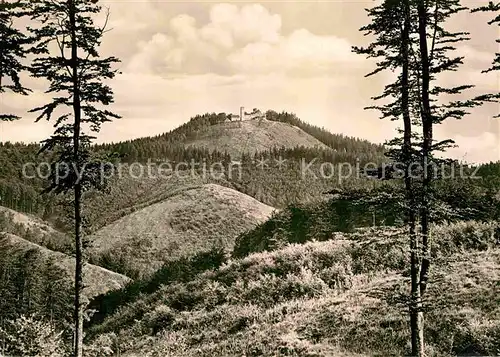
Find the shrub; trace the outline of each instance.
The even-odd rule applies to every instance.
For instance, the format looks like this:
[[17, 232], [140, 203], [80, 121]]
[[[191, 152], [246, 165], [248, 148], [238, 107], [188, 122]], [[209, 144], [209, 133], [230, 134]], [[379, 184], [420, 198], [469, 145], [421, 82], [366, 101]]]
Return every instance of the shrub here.
[[114, 354], [116, 350], [114, 348], [116, 344], [116, 336], [113, 332], [108, 334], [104, 334], [95, 339], [91, 345], [84, 345], [84, 355], [88, 357], [97, 357], [110, 356]]
[[148, 313], [144, 315], [143, 321], [144, 325], [148, 327], [152, 334], [156, 334], [163, 329], [169, 327], [175, 319], [175, 314], [169, 306], [163, 305], [158, 305], [153, 311]]
[[[347, 200], [334, 200], [317, 202], [306, 205], [291, 205], [278, 213], [274, 214], [270, 219], [249, 232], [244, 233], [237, 237], [233, 251], [233, 257], [241, 258], [256, 252], [277, 250], [290, 243], [304, 243], [310, 241], [324, 241], [330, 239], [333, 232], [351, 232], [356, 227], [362, 227], [371, 225], [372, 215], [367, 207], [356, 205]], [[384, 217], [379, 217], [380, 221], [384, 219], [386, 213], [382, 212], [378, 213]]]
[[[165, 263], [162, 268], [157, 271], [150, 277], [134, 281], [122, 289], [109, 292], [94, 299], [89, 308], [94, 309], [97, 311], [92, 318], [91, 324], [99, 323], [103, 320], [105, 316], [111, 314], [117, 310], [121, 305], [132, 302], [139, 298], [142, 294], [150, 294], [154, 292], [164, 285], [179, 282], [186, 282], [192, 280], [196, 275], [208, 270], [216, 269], [226, 262], [227, 257], [223, 248], [215, 247], [210, 250], [205, 252], [200, 252], [191, 257], [183, 257], [179, 259]], [[183, 298], [179, 297], [181, 303]]]
[[65, 354], [65, 347], [63, 343], [62, 332], [56, 331], [51, 324], [42, 320], [39, 320], [32, 316], [27, 317], [23, 315], [16, 319], [8, 321], [5, 327], [0, 329], [0, 339], [3, 343], [2, 352], [7, 355], [20, 356], [53, 357], [58, 357]]
[[441, 256], [448, 256], [452, 254], [473, 250], [482, 251], [486, 250], [497, 245], [499, 237], [497, 237], [499, 227], [498, 223], [494, 222], [463, 221], [451, 224], [446, 224], [435, 227], [432, 234], [437, 246], [435, 253]]

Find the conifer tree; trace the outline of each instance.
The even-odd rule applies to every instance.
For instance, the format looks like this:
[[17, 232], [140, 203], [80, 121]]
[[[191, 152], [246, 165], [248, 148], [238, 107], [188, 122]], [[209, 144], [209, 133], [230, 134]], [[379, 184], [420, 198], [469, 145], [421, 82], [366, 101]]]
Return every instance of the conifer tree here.
[[42, 315], [56, 326], [62, 329], [66, 328], [68, 323], [71, 321], [71, 304], [72, 288], [70, 282], [68, 279], [68, 273], [58, 266], [56, 261], [53, 257], [49, 257], [41, 268], [44, 279], [44, 284], [41, 293], [43, 301]]
[[382, 94], [373, 98], [373, 100], [390, 99], [390, 102], [381, 106], [373, 106], [366, 109], [378, 109], [382, 114], [382, 119], [403, 120], [403, 137], [396, 138], [387, 143], [390, 149], [387, 155], [397, 162], [403, 164], [406, 202], [406, 221], [408, 230], [410, 249], [411, 293], [409, 305], [412, 349], [412, 355], [417, 356], [423, 348], [423, 340], [421, 324], [421, 317], [418, 312], [421, 308], [421, 299], [418, 287], [418, 242], [416, 232], [417, 207], [414, 195], [415, 185], [410, 169], [413, 163], [418, 160], [412, 139], [417, 138], [413, 124], [417, 124], [411, 115], [415, 112], [417, 101], [415, 94], [418, 89], [418, 77], [415, 57], [409, 56], [412, 51], [411, 35], [415, 32], [415, 16], [409, 0], [389, 0], [380, 5], [368, 10], [368, 14], [372, 22], [360, 29], [368, 34], [375, 34], [378, 38], [368, 46], [363, 48], [354, 47], [354, 51], [359, 54], [363, 54], [370, 58], [380, 59], [375, 70], [365, 75], [369, 77], [384, 71], [390, 71], [397, 70], [399, 74], [396, 81], [386, 86]]
[[423, 141], [421, 151], [422, 166], [423, 170], [420, 221], [422, 241], [422, 256], [420, 266], [419, 286], [421, 295], [424, 296], [426, 291], [430, 264], [431, 248], [430, 223], [435, 195], [432, 188], [436, 179], [432, 166], [442, 162], [436, 158], [436, 153], [444, 151], [454, 143], [452, 140], [444, 140], [440, 142], [435, 142], [433, 134], [435, 126], [440, 124], [448, 119], [460, 119], [469, 113], [467, 109], [479, 104], [473, 100], [444, 102], [439, 96], [460, 94], [474, 85], [466, 84], [453, 87], [442, 87], [435, 83], [439, 74], [449, 71], [456, 71], [463, 62], [463, 57], [451, 54], [456, 49], [453, 44], [468, 40], [468, 32], [448, 32], [444, 26], [445, 22], [452, 16], [467, 9], [461, 5], [459, 0], [437, 0], [430, 2], [419, 0], [417, 4], [418, 22], [418, 43], [420, 79], [419, 84], [420, 88], [419, 99]]
[[[24, 15], [24, 4], [20, 1], [12, 1], [0, 0], [0, 95], [8, 90], [21, 95], [27, 95], [30, 90], [22, 85], [19, 74], [27, 68], [22, 63], [29, 49], [25, 46], [30, 42], [28, 36], [15, 27], [15, 21]], [[10, 121], [20, 119], [16, 115], [4, 113], [0, 113], [0, 121]]]
[[[102, 108], [113, 102], [113, 91], [104, 82], [114, 77], [116, 73], [111, 66], [119, 60], [115, 57], [101, 58], [98, 51], [106, 26], [98, 27], [94, 24], [93, 17], [102, 11], [96, 0], [43, 0], [33, 4], [32, 19], [38, 21], [37, 25], [29, 29], [38, 40], [32, 51], [38, 55], [31, 65], [32, 76], [46, 79], [51, 83], [47, 93], [55, 93], [52, 102], [30, 111], [39, 113], [38, 119], [55, 120], [55, 133], [43, 143], [42, 151], [50, 150], [56, 153], [56, 158], [52, 165], [50, 184], [47, 190], [62, 194], [72, 192], [76, 266], [75, 276], [74, 319], [75, 326], [74, 347], [74, 356], [82, 356], [83, 334], [83, 305], [82, 301], [84, 252], [82, 204], [85, 192], [93, 188], [102, 189], [105, 185], [101, 168], [109, 169], [108, 165], [102, 165], [102, 161], [94, 156], [91, 150], [92, 132], [98, 132], [102, 124], [120, 116]], [[58, 51], [53, 54], [49, 49], [49, 44], [56, 44]]]
[[[463, 58], [449, 55], [455, 49], [452, 44], [467, 40], [467, 33], [461, 32], [451, 33], [445, 29], [444, 24], [449, 17], [465, 9], [458, 0], [436, 0], [432, 1], [418, 0], [385, 0], [382, 4], [367, 11], [373, 22], [360, 30], [377, 36], [376, 40], [365, 48], [354, 47], [354, 51], [369, 57], [380, 59], [375, 70], [366, 76], [370, 76], [383, 71], [397, 71], [399, 75], [396, 81], [386, 86], [384, 92], [373, 100], [392, 99], [389, 103], [369, 108], [381, 110], [382, 118], [403, 119], [403, 138], [397, 138], [389, 142], [392, 148], [388, 153], [390, 157], [403, 165], [406, 199], [406, 207], [411, 259], [411, 291], [410, 306], [412, 345], [412, 355], [420, 357], [424, 355], [424, 332], [423, 309], [430, 265], [430, 222], [435, 196], [433, 192], [433, 182], [438, 178], [433, 176], [433, 166], [441, 162], [434, 153], [445, 150], [454, 142], [447, 140], [436, 143], [433, 136], [434, 126], [450, 118], [459, 119], [468, 114], [466, 109], [478, 104], [475, 100], [443, 102], [440, 96], [459, 94], [473, 86], [466, 84], [450, 88], [434, 84], [438, 74], [447, 71], [454, 71], [462, 64]], [[418, 160], [421, 170], [415, 172], [409, 168]], [[420, 221], [420, 236], [417, 235], [416, 223], [418, 217]], [[421, 129], [418, 134], [414, 128], [416, 123]]]
[[[500, 2], [495, 3], [491, 1], [485, 6], [481, 6], [477, 8], [473, 8], [471, 12], [479, 12], [496, 13], [492, 19], [487, 24], [495, 26], [500, 26]], [[491, 93], [483, 94], [475, 99], [482, 102], [489, 102], [498, 103], [500, 100], [500, 90], [495, 93]], [[487, 73], [495, 71], [500, 71], [500, 52], [496, 52], [493, 60], [490, 67], [482, 71], [482, 73]], [[500, 118], [500, 112], [494, 117], [496, 118]], [[500, 44], [500, 37], [495, 41]]]

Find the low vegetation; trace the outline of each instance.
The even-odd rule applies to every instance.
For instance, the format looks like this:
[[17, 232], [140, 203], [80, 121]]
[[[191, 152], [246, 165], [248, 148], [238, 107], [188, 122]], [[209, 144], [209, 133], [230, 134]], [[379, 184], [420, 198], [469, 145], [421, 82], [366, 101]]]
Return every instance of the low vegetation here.
[[42, 246], [51, 250], [69, 254], [72, 251], [70, 238], [66, 235], [58, 231], [37, 217], [17, 212], [13, 210], [0, 206], [0, 232], [9, 233], [23, 238], [31, 242]]
[[[242, 259], [228, 261], [219, 267], [215, 264], [207, 271], [198, 273], [189, 278], [171, 278], [157, 290], [120, 307], [102, 321], [90, 326], [90, 351], [109, 349], [127, 356], [214, 356], [260, 356], [264, 355], [295, 356], [351, 356], [364, 355], [397, 356], [409, 354], [407, 311], [408, 249], [403, 232], [395, 229], [368, 229], [349, 234], [338, 234], [336, 238], [328, 241], [289, 245], [273, 252], [256, 253]], [[466, 353], [495, 354], [499, 348], [500, 299], [493, 293], [500, 282], [500, 255], [498, 248], [497, 223], [463, 222], [436, 227], [434, 256], [435, 266], [426, 307], [428, 311], [426, 327], [435, 337], [428, 341], [430, 356], [449, 356]]]
[[[95, 145], [94, 151], [102, 153], [116, 153], [119, 157], [116, 162], [142, 164], [170, 161], [174, 163], [194, 161], [199, 164], [205, 162], [209, 165], [216, 162], [226, 165], [235, 160], [245, 161], [244, 156], [248, 158], [244, 164], [242, 177], [225, 178], [219, 179], [194, 177], [178, 179], [172, 178], [166, 179], [134, 178], [126, 173], [111, 184], [109, 196], [94, 192], [89, 195], [89, 203], [86, 207], [93, 231], [135, 210], [137, 206], [145, 205], [152, 201], [159, 200], [168, 192], [168, 188], [175, 186], [172, 181], [181, 186], [197, 185], [207, 183], [216, 183], [238, 190], [274, 207], [281, 208], [293, 202], [310, 202], [320, 198], [322, 191], [338, 184], [337, 178], [301, 179], [300, 160], [319, 158], [312, 171], [319, 172], [320, 163], [351, 163], [354, 167], [359, 159], [360, 163], [384, 161], [384, 146], [372, 144], [368, 141], [329, 132], [324, 129], [307, 124], [291, 113], [268, 111], [262, 128], [255, 127], [250, 137], [252, 141], [238, 140], [238, 153], [232, 155], [223, 147], [215, 145], [220, 135], [212, 130], [212, 125], [219, 125], [221, 116], [214, 113], [196, 116], [187, 123], [170, 132], [156, 136], [111, 144]], [[34, 170], [38, 164], [51, 161], [53, 155], [50, 151], [38, 156], [39, 144], [0, 143], [0, 204], [17, 211], [33, 214], [51, 223], [59, 230], [66, 231], [69, 219], [65, 210], [60, 208], [66, 201], [49, 194], [40, 195], [41, 190], [47, 187], [47, 181], [37, 176]], [[257, 170], [254, 159], [268, 159], [269, 167], [265, 170]], [[204, 140], [210, 146], [193, 147], [189, 143], [197, 140], [204, 131]], [[278, 168], [272, 164], [277, 157], [288, 161], [286, 167]], [[290, 134], [288, 139], [281, 143], [274, 139], [282, 137], [281, 128]], [[23, 164], [30, 164], [27, 173], [35, 178], [26, 177], [23, 173]], [[272, 126], [279, 131], [278, 136], [269, 134], [268, 129]], [[248, 132], [238, 127], [237, 132], [248, 137]], [[258, 121], [244, 124], [256, 126]], [[239, 135], [232, 132], [232, 137]]]
[[4, 326], [0, 326], [0, 352], [13, 356], [33, 356], [58, 357], [71, 352], [65, 343], [65, 338], [59, 330], [55, 328], [53, 323], [42, 319], [36, 316], [28, 316], [22, 315], [14, 320], [9, 320]]
[[[64, 304], [71, 300], [73, 289], [72, 281], [74, 274], [74, 258], [59, 252], [55, 252], [11, 234], [0, 233], [0, 288], [2, 299], [2, 316], [7, 317], [12, 311], [12, 316], [23, 314], [30, 315], [43, 310], [45, 317], [55, 319], [59, 311], [66, 314], [70, 311]], [[85, 286], [83, 293], [88, 301], [94, 297], [112, 290], [124, 287], [131, 280], [124, 276], [97, 266], [87, 264], [84, 268], [84, 278]]]
[[[370, 187], [344, 185], [347, 196], [340, 196], [334, 191], [335, 195], [324, 195], [324, 200], [306, 204], [302, 203], [289, 205], [283, 210], [274, 213], [272, 217], [252, 230], [243, 233], [236, 239], [235, 248], [233, 253], [235, 257], [243, 257], [251, 253], [278, 249], [283, 246], [290, 243], [302, 243], [313, 240], [322, 241], [330, 239], [333, 232], [351, 232], [356, 228], [382, 226], [401, 227], [404, 223], [403, 193], [401, 187], [393, 184], [383, 184], [374, 182]], [[462, 179], [455, 180], [444, 180], [437, 183], [438, 187], [436, 195], [437, 200], [436, 214], [431, 218], [435, 222], [451, 222], [465, 220], [477, 220], [481, 222], [500, 220], [500, 185], [494, 184], [489, 187], [474, 184], [472, 180]]]
[[204, 130], [196, 132], [196, 137], [184, 141], [187, 147], [192, 146], [202, 148], [206, 148], [211, 152], [215, 150], [228, 153], [233, 158], [237, 160], [241, 159], [242, 154], [246, 153], [253, 155], [257, 152], [267, 151], [275, 147], [291, 149], [297, 146], [302, 146], [307, 148], [328, 149], [326, 145], [312, 136], [306, 133], [302, 130], [287, 123], [282, 122], [270, 121], [265, 119], [261, 121], [253, 120], [239, 122], [225, 123], [209, 126]]

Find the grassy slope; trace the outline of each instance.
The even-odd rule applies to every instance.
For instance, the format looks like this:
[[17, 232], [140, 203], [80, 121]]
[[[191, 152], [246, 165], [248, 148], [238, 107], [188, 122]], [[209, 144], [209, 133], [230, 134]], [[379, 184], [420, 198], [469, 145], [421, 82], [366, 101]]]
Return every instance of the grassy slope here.
[[155, 166], [149, 166], [150, 173], [149, 175], [147, 165], [140, 166], [138, 165], [133, 166], [123, 165], [120, 174], [114, 177], [110, 185], [110, 191], [106, 193], [97, 192], [93, 192], [87, 195], [87, 199], [85, 203], [85, 209], [90, 222], [92, 223], [92, 230], [96, 230], [105, 226], [129, 214], [148, 206], [162, 201], [182, 191], [203, 185], [210, 182], [208, 179], [196, 174], [193, 175], [188, 172], [182, 172], [177, 175], [160, 174]]
[[[46, 260], [53, 259], [57, 266], [63, 269], [67, 274], [69, 280], [73, 279], [75, 266], [74, 259], [62, 253], [52, 251], [41, 246], [11, 234], [3, 234], [0, 238], [0, 245], [2, 249], [2, 254], [16, 255], [20, 255], [29, 250], [33, 249], [38, 251], [44, 256]], [[84, 287], [83, 294], [90, 299], [98, 295], [103, 294], [111, 290], [123, 288], [131, 280], [124, 276], [90, 264], [84, 266]]]
[[[268, 220], [250, 231], [242, 233], [236, 240], [234, 251], [234, 257], [242, 257], [249, 254], [265, 250], [275, 250], [288, 243], [303, 243], [307, 241], [316, 240], [320, 241], [330, 239], [333, 232], [340, 232], [351, 231], [356, 228], [374, 226], [401, 226], [404, 221], [404, 211], [401, 205], [404, 194], [400, 185], [392, 183], [386, 185], [374, 180], [374, 186], [366, 190], [360, 186], [354, 186], [353, 194], [364, 199], [355, 202], [336, 196], [324, 196], [327, 200], [318, 202], [293, 204], [279, 211]], [[459, 218], [482, 221], [494, 221], [500, 219], [500, 202], [479, 185], [475, 185], [475, 181], [456, 180], [438, 182], [436, 197], [440, 202], [441, 207], [449, 207], [447, 211], [440, 207], [441, 217], [433, 217], [434, 221], [455, 220]], [[373, 196], [377, 197], [377, 201], [369, 201], [364, 198]], [[454, 211], [454, 216], [449, 215], [450, 211]]]
[[232, 249], [236, 236], [264, 221], [270, 216], [274, 209], [257, 201], [251, 197], [225, 187], [213, 184], [207, 184], [176, 192], [164, 200], [145, 207], [130, 214], [103, 228], [89, 238], [94, 242], [90, 253], [94, 255], [110, 254], [115, 256], [120, 252], [126, 259], [128, 263], [133, 262], [150, 271], [161, 266], [164, 261], [210, 248], [215, 244]]
[[216, 150], [229, 153], [233, 159], [237, 159], [243, 152], [252, 153], [259, 151], [269, 150], [274, 147], [278, 147], [293, 148], [299, 146], [327, 149], [328, 147], [317, 139], [302, 130], [287, 123], [269, 121], [264, 119], [260, 123], [256, 120], [249, 120], [241, 122], [233, 122], [223, 123], [211, 126], [196, 134], [196, 138], [185, 141], [185, 146], [205, 147], [211, 151]]
[[[377, 162], [381, 155], [381, 147], [359, 140], [329, 133], [321, 129], [296, 120], [290, 123], [264, 120], [260, 125], [255, 121], [243, 122], [241, 128], [236, 122], [214, 125], [198, 125], [197, 120], [191, 121], [171, 132], [152, 138], [144, 138], [105, 147], [107, 149], [118, 151], [127, 156], [132, 147], [141, 153], [141, 163], [151, 159], [163, 159], [179, 149], [182, 153], [184, 145], [205, 146], [235, 152], [237, 157], [244, 151], [252, 152], [274, 148], [303, 146], [310, 148], [317, 147], [325, 150], [318, 150], [332, 153], [335, 148], [338, 161], [345, 161], [344, 155], [349, 157], [348, 162], [354, 162], [353, 158], [361, 154]], [[84, 202], [87, 209], [86, 215], [93, 226], [92, 230], [98, 229], [131, 212], [139, 207], [161, 200], [169, 189], [177, 184], [181, 186], [202, 184], [215, 181], [210, 179], [196, 178], [182, 179], [173, 184], [171, 179], [136, 179], [126, 175], [111, 185], [111, 195], [93, 194], [94, 198]], [[242, 180], [220, 180], [215, 182], [232, 188], [251, 196], [268, 205], [281, 208], [292, 202], [308, 202], [318, 199], [324, 190], [336, 185], [332, 180], [301, 180], [299, 170], [293, 169], [281, 170], [273, 168], [264, 171], [253, 168], [247, 171]], [[5, 204], [17, 210], [26, 210], [39, 215], [62, 231], [68, 231], [67, 222], [60, 218], [64, 215], [60, 207], [59, 197], [48, 205], [46, 197], [38, 197], [37, 191], [46, 186], [42, 180], [28, 181], [23, 184], [30, 186], [30, 193], [21, 194], [19, 198], [5, 196]], [[19, 162], [33, 162], [37, 145], [27, 146], [21, 144], [11, 148], [0, 147], [0, 161], [4, 163], [4, 170], [0, 169], [0, 182], [4, 178], [9, 178], [4, 184], [9, 191], [17, 192], [16, 183], [17, 179], [9, 180], [21, 175]], [[196, 157], [197, 162], [201, 162], [204, 157]], [[45, 159], [41, 156], [37, 160]]]
[[67, 253], [71, 251], [71, 245], [72, 243], [69, 237], [56, 230], [46, 222], [35, 216], [22, 213], [0, 206], [0, 232], [12, 233], [31, 242], [45, 247], [52, 250]]
[[[240, 260], [234, 260], [214, 271], [206, 272], [187, 282], [172, 283], [122, 308], [99, 325], [93, 326], [90, 331], [95, 338], [90, 350], [98, 351], [106, 347], [119, 350], [126, 356], [353, 356], [361, 355], [398, 356], [409, 354], [407, 308], [404, 302], [408, 292], [407, 259], [408, 255], [406, 238], [398, 230], [368, 231], [342, 235], [331, 241], [292, 245], [273, 252], [257, 253]], [[426, 328], [429, 356], [448, 356], [468, 353], [485, 355], [498, 353], [500, 348], [500, 297], [497, 293], [500, 286], [500, 252], [497, 239], [493, 234], [495, 225], [470, 222], [437, 228], [434, 244], [434, 259], [427, 303]]]

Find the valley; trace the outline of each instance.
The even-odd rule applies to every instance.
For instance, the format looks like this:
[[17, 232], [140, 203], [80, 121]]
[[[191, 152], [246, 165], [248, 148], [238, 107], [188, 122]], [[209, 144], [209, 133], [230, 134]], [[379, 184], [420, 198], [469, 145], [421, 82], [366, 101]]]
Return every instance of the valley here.
[[[175, 130], [169, 135], [140, 140], [127, 148], [125, 142], [95, 149], [121, 152], [122, 173], [111, 178], [106, 192], [86, 192], [86, 256], [84, 296], [89, 318], [86, 324], [85, 356], [102, 356], [110, 353], [125, 356], [374, 356], [398, 356], [407, 353], [408, 249], [400, 203], [402, 192], [397, 183], [379, 181], [356, 175], [340, 182], [335, 178], [304, 178], [300, 171], [300, 159], [317, 160], [312, 168], [318, 172], [321, 163], [356, 162], [355, 156], [365, 155], [365, 161], [383, 162], [377, 146], [367, 149], [364, 142], [333, 136], [306, 126], [315, 137], [288, 123], [265, 121], [208, 125], [178, 144]], [[485, 354], [497, 352], [500, 300], [495, 292], [499, 287], [500, 255], [498, 250], [500, 205], [491, 192], [499, 192], [495, 163], [481, 166], [482, 180], [451, 179], [438, 182], [441, 201], [460, 216], [439, 221], [433, 227], [433, 262], [426, 328], [439, 336], [428, 343], [436, 357], [473, 352]], [[70, 215], [66, 197], [50, 197], [47, 207], [35, 214], [23, 213], [2, 206], [0, 213], [2, 291], [30, 292], [26, 305], [17, 306], [7, 298], [4, 308], [13, 314], [45, 309], [40, 286], [33, 279], [38, 275], [45, 286], [54, 285], [54, 307], [60, 329], [71, 319], [64, 311], [71, 302], [71, 278], [74, 273], [71, 231], [64, 217]], [[241, 162], [239, 177], [230, 177], [222, 164], [215, 178], [198, 168], [159, 175], [161, 160], [154, 162], [143, 160], [164, 141], [164, 153], [173, 153], [172, 162], [196, 159], [207, 164]], [[144, 152], [135, 165], [129, 156], [134, 146]], [[281, 168], [272, 164], [276, 158], [286, 158], [287, 164]], [[31, 274], [6, 274], [13, 269], [24, 269]], [[266, 138], [283, 138], [279, 148]], [[245, 135], [253, 138], [241, 147]], [[461, 309], [454, 308], [453, 302], [460, 300]], [[374, 195], [374, 202], [362, 199]], [[39, 183], [31, 183], [35, 192]], [[258, 164], [266, 159], [267, 167]]]

